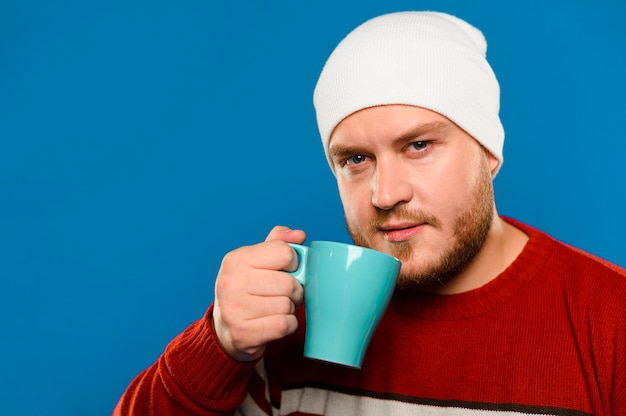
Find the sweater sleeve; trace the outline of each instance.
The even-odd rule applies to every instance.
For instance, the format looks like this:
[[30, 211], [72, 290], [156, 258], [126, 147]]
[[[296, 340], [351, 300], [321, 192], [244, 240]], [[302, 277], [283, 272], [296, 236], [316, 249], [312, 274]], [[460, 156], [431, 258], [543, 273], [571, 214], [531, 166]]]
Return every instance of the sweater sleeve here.
[[244, 400], [247, 394], [247, 384], [256, 363], [244, 363], [236, 361], [227, 356], [218, 343], [210, 323], [213, 307], [211, 306], [204, 317], [190, 326], [170, 343], [156, 362], [137, 376], [128, 387], [113, 412], [114, 416], [139, 415], [143, 416], [156, 415], [231, 415]]

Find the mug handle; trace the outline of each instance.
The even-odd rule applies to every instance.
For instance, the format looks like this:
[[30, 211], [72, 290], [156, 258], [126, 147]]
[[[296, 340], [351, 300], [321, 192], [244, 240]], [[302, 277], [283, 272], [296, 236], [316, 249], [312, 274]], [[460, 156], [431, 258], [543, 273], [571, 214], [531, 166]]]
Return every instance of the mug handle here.
[[289, 273], [304, 287], [306, 283], [306, 260], [308, 252], [308, 247], [301, 245], [296, 244], [288, 243], [297, 253], [299, 262], [298, 267], [295, 271]]

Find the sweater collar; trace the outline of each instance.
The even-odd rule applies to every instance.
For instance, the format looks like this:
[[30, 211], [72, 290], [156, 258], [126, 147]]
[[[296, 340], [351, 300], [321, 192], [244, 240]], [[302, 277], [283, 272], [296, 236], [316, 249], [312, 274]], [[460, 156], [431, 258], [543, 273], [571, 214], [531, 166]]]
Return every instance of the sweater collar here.
[[546, 234], [532, 227], [510, 218], [502, 218], [506, 221], [524, 231], [529, 237], [525, 247], [515, 260], [499, 275], [483, 286], [473, 290], [453, 295], [441, 295], [426, 293], [394, 294], [389, 307], [390, 312], [426, 320], [451, 320], [466, 319], [481, 315], [496, 308], [514, 296], [521, 288], [538, 275], [538, 272], [546, 262], [554, 240]]

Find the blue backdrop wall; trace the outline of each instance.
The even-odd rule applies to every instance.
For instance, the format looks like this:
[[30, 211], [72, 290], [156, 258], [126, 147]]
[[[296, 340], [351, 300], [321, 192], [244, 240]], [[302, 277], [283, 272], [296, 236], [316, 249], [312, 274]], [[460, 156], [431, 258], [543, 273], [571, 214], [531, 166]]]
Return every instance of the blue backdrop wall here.
[[411, 9], [432, 9], [454, 13], [482, 28], [489, 41], [488, 56], [501, 82], [506, 162], [495, 182], [499, 212], [526, 221], [570, 243], [626, 267], [626, 178], [624, 121], [626, 88], [626, 5], [619, 0], [526, 0], [517, 2], [428, 0], [277, 2], [141, 1], [65, 1], [3, 0], [0, 6], [0, 306], [1, 366], [0, 413], [4, 415], [108, 415], [131, 378], [156, 359], [168, 341], [203, 313], [212, 300], [214, 279], [223, 255], [235, 247], [260, 241], [275, 223], [306, 229], [310, 239], [348, 240], [338, 197], [318, 141], [311, 96], [314, 84], [327, 55], [346, 33], [361, 22], [380, 13]]

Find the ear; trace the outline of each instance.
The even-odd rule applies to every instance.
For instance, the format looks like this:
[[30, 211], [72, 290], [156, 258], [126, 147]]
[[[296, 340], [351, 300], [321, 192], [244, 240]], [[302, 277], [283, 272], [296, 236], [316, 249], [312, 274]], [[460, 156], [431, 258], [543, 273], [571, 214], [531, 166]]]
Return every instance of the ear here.
[[492, 178], [494, 178], [498, 167], [500, 163], [500, 162], [488, 149], [481, 145], [482, 150], [485, 158], [487, 159], [487, 161]]
[[487, 152], [489, 167], [492, 177], [494, 177], [496, 170], [499, 165], [499, 160], [494, 157], [490, 152]]
[[[498, 167], [500, 163], [500, 161], [484, 146], [480, 143], [481, 142], [476, 141], [480, 147], [483, 153], [482, 155], [487, 161], [492, 178], [492, 180], [495, 176]], [[483, 161], [484, 163], [484, 158]]]

